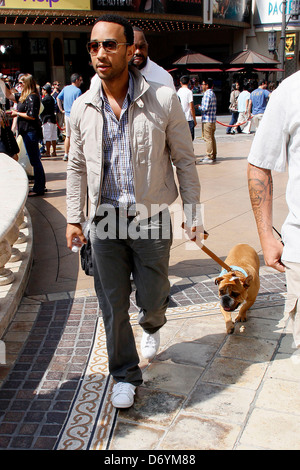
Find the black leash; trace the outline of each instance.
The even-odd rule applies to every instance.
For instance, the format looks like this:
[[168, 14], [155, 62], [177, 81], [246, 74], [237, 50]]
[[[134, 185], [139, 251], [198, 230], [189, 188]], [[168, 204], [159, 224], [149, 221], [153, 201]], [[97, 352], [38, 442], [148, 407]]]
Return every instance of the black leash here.
[[274, 226], [272, 226], [273, 229], [277, 234], [280, 238], [281, 239], [281, 243], [283, 244], [282, 237], [280, 233], [278, 232]]

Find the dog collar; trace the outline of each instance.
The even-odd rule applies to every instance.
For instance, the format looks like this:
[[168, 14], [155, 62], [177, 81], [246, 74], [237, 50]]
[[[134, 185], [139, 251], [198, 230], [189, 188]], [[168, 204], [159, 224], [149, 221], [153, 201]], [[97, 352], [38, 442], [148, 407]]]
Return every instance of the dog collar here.
[[[231, 271], [238, 271], [242, 273], [245, 277], [248, 277], [248, 275], [244, 269], [240, 267], [236, 266], [231, 266], [229, 267], [233, 270]], [[223, 269], [220, 274], [220, 276], [223, 276], [225, 274], [229, 272], [225, 269]]]

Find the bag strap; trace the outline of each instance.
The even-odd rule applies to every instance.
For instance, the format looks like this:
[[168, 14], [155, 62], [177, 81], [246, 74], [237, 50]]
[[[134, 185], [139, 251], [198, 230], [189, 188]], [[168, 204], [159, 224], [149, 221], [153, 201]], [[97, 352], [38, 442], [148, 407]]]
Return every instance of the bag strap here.
[[89, 202], [89, 198], [88, 187], [87, 188], [87, 194], [86, 209], [86, 216], [88, 219], [88, 214], [89, 210], [88, 206]]

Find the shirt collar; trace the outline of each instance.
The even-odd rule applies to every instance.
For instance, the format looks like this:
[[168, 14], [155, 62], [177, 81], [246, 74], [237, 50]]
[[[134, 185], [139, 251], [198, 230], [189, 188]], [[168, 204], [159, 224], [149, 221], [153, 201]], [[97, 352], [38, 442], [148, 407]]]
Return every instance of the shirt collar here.
[[151, 66], [151, 61], [149, 57], [147, 57], [145, 66], [139, 71], [142, 73], [143, 76], [146, 72], [148, 72]]
[[[128, 98], [128, 99], [129, 104], [132, 100], [134, 95], [134, 85], [133, 78], [131, 72], [129, 72], [129, 83], [128, 88], [125, 99]], [[100, 89], [100, 97], [102, 101], [103, 104], [105, 97], [105, 96], [102, 85], [102, 81], [101, 80]]]

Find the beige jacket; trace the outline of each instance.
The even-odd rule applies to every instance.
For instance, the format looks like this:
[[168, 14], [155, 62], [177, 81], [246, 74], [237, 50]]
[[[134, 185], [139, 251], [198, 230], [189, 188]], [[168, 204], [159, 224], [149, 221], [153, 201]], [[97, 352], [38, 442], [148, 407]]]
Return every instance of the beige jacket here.
[[[136, 68], [130, 68], [134, 82], [134, 96], [129, 109], [129, 123], [134, 175], [135, 196], [137, 205], [144, 205], [149, 214], [153, 205], [169, 205], [174, 202], [178, 195], [170, 155], [176, 168], [181, 197], [184, 204], [199, 204], [200, 192], [200, 185], [196, 168], [192, 142], [189, 128], [177, 96], [170, 88], [154, 83], [148, 83]], [[74, 102], [71, 112], [71, 141], [67, 173], [67, 223], [80, 223], [84, 221], [84, 207], [88, 185], [91, 208], [90, 217], [95, 217], [97, 208], [101, 202], [101, 187], [103, 175], [102, 131], [103, 125], [99, 87], [95, 87], [81, 96]]]

